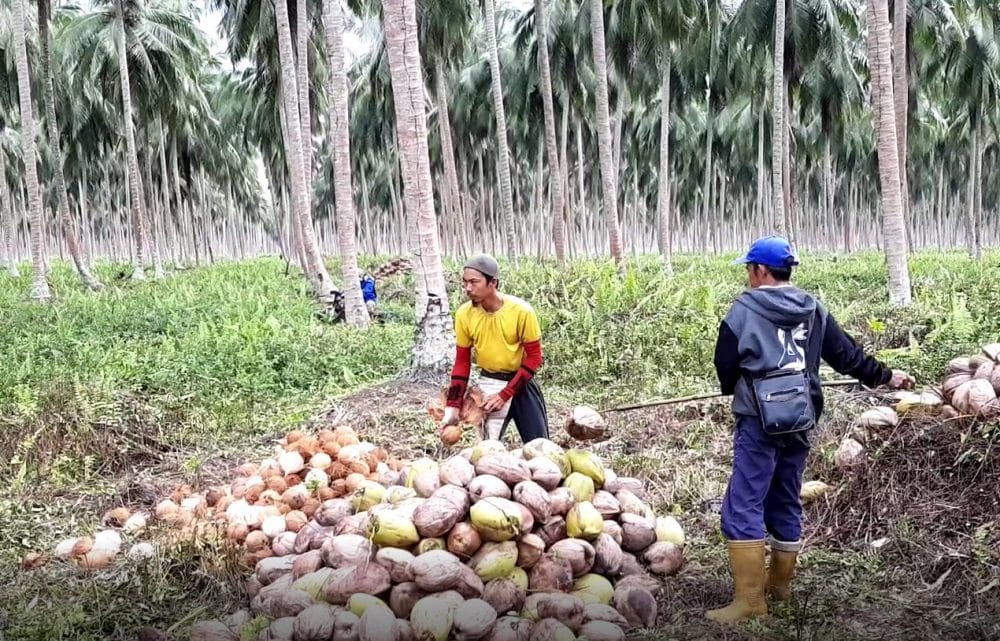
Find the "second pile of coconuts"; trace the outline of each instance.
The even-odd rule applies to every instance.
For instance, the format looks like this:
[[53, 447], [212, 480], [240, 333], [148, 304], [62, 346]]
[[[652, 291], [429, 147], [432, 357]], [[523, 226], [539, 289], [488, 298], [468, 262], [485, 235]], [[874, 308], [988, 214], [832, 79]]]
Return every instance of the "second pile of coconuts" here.
[[549, 440], [537, 439], [512, 452], [500, 441], [485, 441], [441, 462], [423, 457], [404, 466], [394, 484], [364, 481], [351, 496], [326, 500], [296, 535], [290, 554], [261, 559], [248, 583], [251, 611], [193, 625], [191, 640], [247, 638], [295, 641], [342, 639], [349, 641], [574, 641], [612, 641], [624, 639], [625, 630], [653, 626], [662, 578], [676, 574], [683, 564], [684, 531], [672, 516], [657, 516], [646, 502], [641, 481], [618, 476], [589, 451], [563, 448]]

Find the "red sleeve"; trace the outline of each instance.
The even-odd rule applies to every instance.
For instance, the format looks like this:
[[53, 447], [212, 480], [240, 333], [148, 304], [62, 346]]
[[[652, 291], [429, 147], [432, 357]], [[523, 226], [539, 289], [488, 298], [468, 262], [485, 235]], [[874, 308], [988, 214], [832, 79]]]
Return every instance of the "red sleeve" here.
[[471, 370], [471, 347], [467, 347], [457, 346], [455, 361], [451, 375], [451, 381], [447, 395], [447, 401], [446, 405], [450, 407], [461, 408], [463, 404]]
[[499, 394], [505, 401], [511, 399], [534, 375], [537, 370], [541, 365], [543, 360], [540, 340], [524, 343], [525, 356], [519, 369], [516, 373], [514, 377]]

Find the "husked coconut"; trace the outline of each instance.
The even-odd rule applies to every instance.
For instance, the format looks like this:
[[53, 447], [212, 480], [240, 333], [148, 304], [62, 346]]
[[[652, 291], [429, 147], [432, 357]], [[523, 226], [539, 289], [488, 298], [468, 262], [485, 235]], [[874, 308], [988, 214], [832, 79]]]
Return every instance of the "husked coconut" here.
[[603, 526], [603, 533], [607, 534], [612, 537], [619, 546], [621, 545], [622, 537], [622, 529], [620, 525], [617, 521], [605, 520]]
[[624, 641], [625, 634], [622, 628], [612, 623], [604, 621], [592, 621], [582, 625], [579, 631], [579, 638], [585, 638], [591, 641]]
[[415, 555], [419, 556], [427, 552], [437, 550], [446, 550], [446, 541], [441, 538], [428, 538], [420, 541], [415, 550]]
[[490, 453], [480, 458], [475, 464], [475, 470], [478, 475], [488, 474], [501, 479], [508, 485], [512, 486], [523, 481], [530, 480], [531, 474], [526, 461], [505, 452], [503, 453]]
[[663, 586], [662, 580], [654, 577], [643, 571], [625, 577], [616, 582], [615, 588], [637, 588], [648, 592], [655, 597], [659, 595]]
[[483, 499], [492, 497], [508, 499], [511, 497], [511, 489], [504, 481], [495, 476], [484, 474], [475, 477], [469, 484], [469, 494], [472, 501], [479, 501]]
[[955, 373], [947, 376], [942, 383], [942, 393], [945, 399], [949, 400], [954, 404], [954, 396], [959, 387], [974, 379], [970, 373]]
[[421, 537], [443, 537], [463, 518], [463, 510], [458, 506], [444, 498], [430, 498], [415, 510], [413, 521], [417, 531]]
[[626, 551], [636, 553], [640, 552], [656, 541], [656, 535], [654, 527], [645, 517], [630, 513], [624, 513], [620, 516], [622, 531], [622, 548]]
[[263, 559], [258, 563], [255, 569], [255, 574], [262, 585], [268, 585], [285, 575], [291, 575], [295, 559], [292, 555], [287, 557], [271, 557]]
[[1000, 343], [992, 343], [982, 346], [982, 354], [996, 363], [1000, 364]]
[[443, 484], [463, 487], [467, 487], [472, 480], [476, 475], [474, 466], [467, 460], [460, 456], [453, 456], [442, 463], [440, 467], [440, 479]]
[[508, 576], [516, 566], [517, 558], [517, 544], [513, 540], [501, 543], [485, 543], [471, 559], [468, 564], [484, 582]]
[[619, 573], [622, 577], [626, 577], [634, 575], [645, 575], [646, 572], [633, 554], [628, 552], [622, 552], [622, 561]]
[[565, 429], [568, 434], [575, 439], [580, 440], [593, 440], [602, 438], [605, 434], [606, 424], [602, 416], [595, 410], [589, 407], [583, 406], [574, 407], [565, 424]]
[[352, 595], [361, 593], [375, 596], [389, 590], [391, 586], [391, 581], [388, 571], [377, 563], [369, 562], [362, 565], [337, 569], [329, 577], [323, 588], [325, 601], [335, 605], [345, 605]]
[[554, 543], [549, 547], [548, 554], [556, 558], [563, 558], [569, 561], [575, 578], [588, 573], [594, 565], [595, 551], [592, 545], [583, 539], [568, 538]]
[[946, 371], [950, 374], [961, 373], [970, 373], [976, 369], [971, 366], [969, 357], [957, 357], [950, 360], [946, 367]]
[[537, 521], [542, 522], [550, 516], [550, 498], [548, 493], [542, 486], [531, 480], [519, 482], [514, 488], [513, 493], [513, 500], [525, 506]]
[[648, 565], [651, 571], [662, 576], [672, 576], [678, 572], [682, 566], [684, 561], [683, 553], [680, 547], [673, 543], [665, 541], [658, 541], [647, 548], [643, 554], [644, 559]]
[[374, 606], [367, 609], [360, 619], [358, 629], [359, 641], [384, 641], [388, 640], [395, 641], [396, 637], [396, 618], [390, 609], [386, 606]]
[[[955, 394], [954, 403], [957, 408], [970, 415], [980, 415], [988, 405], [997, 398], [996, 394], [991, 383], [987, 380], [981, 379], [974, 379], [957, 390]], [[967, 388], [967, 392], [963, 393], [964, 388]], [[964, 399], [964, 407], [962, 402]]]
[[540, 620], [533, 626], [529, 641], [576, 641], [577, 638], [573, 631], [557, 619], [550, 618]]
[[599, 603], [593, 603], [585, 605], [583, 621], [585, 626], [588, 622], [596, 621], [601, 621], [611, 623], [623, 629], [627, 629], [629, 625], [625, 618], [616, 610], [610, 605]]
[[858, 423], [861, 427], [868, 428], [891, 427], [899, 424], [899, 416], [895, 409], [885, 406], [881, 406], [866, 411], [859, 416]]
[[483, 543], [479, 533], [471, 523], [467, 522], [460, 522], [455, 525], [448, 535], [446, 543], [448, 551], [460, 558], [465, 559], [469, 558], [477, 552]]
[[292, 565], [292, 575], [294, 579], [298, 579], [323, 567], [323, 560], [321, 550], [312, 550], [296, 556]]
[[621, 511], [620, 504], [613, 494], [604, 490], [597, 490], [590, 501], [605, 520], [617, 518]]
[[864, 457], [865, 451], [863, 446], [856, 441], [850, 438], [845, 438], [835, 454], [835, 465], [840, 469], [848, 469], [856, 466], [864, 462]]
[[489, 581], [485, 583], [482, 599], [491, 605], [499, 616], [511, 611], [519, 611], [523, 605], [527, 592], [509, 578], [501, 578]]
[[554, 556], [550, 552], [542, 555], [541, 559], [531, 568], [529, 576], [529, 587], [531, 592], [568, 592], [572, 587], [574, 576], [572, 566], [568, 559]]
[[360, 619], [350, 611], [341, 609], [334, 614], [334, 633], [332, 638], [341, 641], [359, 641], [359, 633]]
[[498, 498], [485, 498], [476, 502], [470, 509], [470, 520], [484, 541], [502, 542], [519, 536], [522, 525], [522, 506], [506, 499]]
[[498, 619], [486, 641], [529, 641], [530, 636], [533, 625], [531, 621], [517, 616], [505, 616]]
[[594, 543], [595, 556], [592, 571], [605, 576], [617, 576], [622, 564], [622, 551], [620, 546], [608, 533], [603, 533], [597, 537]]
[[547, 491], [551, 491], [557, 488], [563, 480], [563, 475], [558, 465], [553, 461], [545, 456], [528, 460], [528, 467], [531, 473], [532, 480]]
[[637, 628], [651, 628], [655, 622], [657, 614], [657, 603], [652, 594], [645, 590], [633, 587], [624, 587], [620, 585], [616, 587], [613, 602], [614, 606], [624, 617], [630, 626]]
[[314, 515], [315, 521], [321, 526], [335, 527], [344, 519], [352, 515], [354, 511], [349, 499], [341, 498], [324, 501]]
[[[418, 556], [410, 563], [410, 569], [417, 584], [421, 589], [429, 593], [435, 593], [453, 589], [461, 577], [463, 564], [455, 555], [443, 550], [434, 550]], [[419, 630], [416, 636], [420, 636]]]
[[573, 492], [568, 487], [560, 487], [549, 492], [550, 506], [550, 515], [565, 516], [576, 502]]
[[535, 534], [527, 534], [520, 538], [517, 545], [518, 549], [517, 566], [526, 569], [531, 569], [538, 562], [545, 550], [545, 543], [543, 539]]
[[463, 513], [468, 511], [471, 504], [471, 500], [468, 491], [464, 488], [453, 485], [442, 485], [431, 497], [431, 499], [441, 499], [446, 500], [458, 507]]
[[485, 637], [490, 631], [496, 621], [497, 613], [491, 605], [482, 599], [470, 599], [457, 608], [454, 619], [454, 632], [456, 641], [477, 641]]
[[334, 616], [335, 612], [331, 606], [324, 604], [316, 604], [305, 609], [296, 616], [293, 625], [293, 638], [297, 641], [330, 641], [334, 631]]
[[459, 578], [453, 589], [466, 599], [477, 598], [481, 597], [485, 588], [483, 581], [479, 577], [472, 568], [466, 565], [462, 565], [459, 574]]
[[568, 594], [548, 594], [537, 603], [537, 612], [540, 619], [552, 618], [560, 621], [572, 630], [577, 631], [583, 623], [585, 604], [579, 597]]
[[547, 547], [567, 537], [567, 525], [565, 520], [560, 516], [550, 516], [542, 525], [536, 533], [542, 540], [546, 547]]
[[433, 595], [420, 599], [413, 607], [409, 619], [416, 639], [423, 641], [448, 641], [454, 625], [455, 614], [460, 603], [454, 603], [439, 595]]
[[369, 539], [359, 534], [341, 534], [326, 541], [321, 548], [324, 562], [327, 566], [336, 568], [359, 565], [374, 560], [375, 550]]
[[413, 581], [413, 576], [410, 565], [416, 557], [407, 550], [398, 548], [386, 547], [378, 550], [375, 557], [376, 562], [387, 570], [393, 583], [404, 583]]
[[389, 600], [390, 607], [398, 618], [409, 619], [411, 613], [414, 605], [421, 599], [428, 595], [413, 582], [404, 582], [396, 585], [391, 589]]
[[408, 620], [400, 619], [396, 619], [396, 637], [395, 641], [417, 641], [412, 626]]

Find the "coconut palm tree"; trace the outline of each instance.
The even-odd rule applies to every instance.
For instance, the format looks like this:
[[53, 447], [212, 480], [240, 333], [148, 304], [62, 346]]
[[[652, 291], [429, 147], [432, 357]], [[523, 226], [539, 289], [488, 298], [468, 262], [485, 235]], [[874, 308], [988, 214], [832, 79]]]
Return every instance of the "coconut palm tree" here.
[[418, 371], [442, 371], [448, 367], [454, 337], [450, 322], [449, 305], [444, 281], [434, 209], [428, 146], [421, 54], [419, 46], [414, 0], [382, 0], [383, 18], [387, 57], [391, 74], [397, 138], [406, 209], [415, 220], [418, 242], [415, 258], [414, 273], [418, 289], [416, 314], [418, 331], [412, 353], [411, 366]]
[[343, 37], [345, 21], [341, 0], [325, 0], [324, 10], [328, 42], [330, 80], [328, 88], [330, 126], [332, 130], [333, 156], [338, 238], [342, 263], [345, 304], [345, 318], [349, 324], [361, 327], [368, 326], [369, 315], [358, 286], [359, 278], [355, 237], [356, 218], [353, 199], [349, 129], [348, 92], [345, 66]]
[[31, 224], [31, 249], [33, 268], [33, 281], [30, 297], [36, 300], [49, 300], [52, 295], [46, 279], [43, 234], [43, 216], [36, 158], [35, 125], [32, 102], [31, 82], [25, 40], [25, 15], [24, 0], [14, 0], [13, 30], [15, 59], [17, 69], [21, 125], [21, 137], [22, 157], [24, 162], [28, 205]]
[[606, 57], [603, 0], [590, 0], [590, 20], [595, 80], [595, 103], [597, 114], [598, 145], [605, 221], [608, 231], [611, 258], [617, 263], [621, 263], [623, 256], [622, 239], [618, 216], [618, 203], [617, 172], [614, 164], [610, 123], [608, 89], [608, 73]]
[[103, 286], [90, 271], [79, 243], [77, 227], [70, 215], [68, 204], [68, 197], [63, 170], [62, 143], [60, 139], [60, 130], [56, 115], [55, 96], [53, 85], [50, 37], [50, 0], [38, 0], [38, 19], [39, 47], [41, 54], [42, 78], [43, 94], [49, 146], [52, 156], [52, 176], [57, 198], [57, 209], [63, 235], [75, 266], [85, 286], [94, 291], [102, 290]]
[[896, 139], [895, 108], [891, 53], [891, 36], [887, 0], [870, 0], [868, 16], [872, 19], [868, 26], [869, 49], [875, 54], [871, 57], [871, 70], [873, 87], [877, 87], [877, 103], [874, 107], [878, 117], [878, 161], [882, 198], [885, 250], [889, 273], [889, 296], [891, 304], [903, 307], [911, 305], [910, 281], [907, 260], [907, 251], [902, 198], [900, 191], [898, 148]]

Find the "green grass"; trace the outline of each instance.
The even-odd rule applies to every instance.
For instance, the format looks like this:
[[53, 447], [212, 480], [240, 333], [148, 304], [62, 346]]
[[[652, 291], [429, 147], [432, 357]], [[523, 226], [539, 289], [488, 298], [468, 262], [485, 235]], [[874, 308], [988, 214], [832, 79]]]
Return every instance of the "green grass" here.
[[[150, 567], [93, 576], [67, 568], [18, 575], [12, 563], [26, 551], [47, 550], [62, 537], [90, 532], [126, 477], [170, 475], [192, 479], [206, 461], [249, 454], [273, 434], [315, 414], [335, 396], [389, 380], [406, 366], [413, 333], [412, 282], [408, 276], [382, 286], [391, 321], [364, 332], [316, 320], [305, 281], [271, 258], [175, 273], [165, 280], [136, 283], [116, 279], [122, 266], [101, 263], [97, 272], [109, 288], [98, 294], [85, 292], [66, 265], [56, 264], [50, 279], [58, 299], [48, 305], [28, 302], [29, 272], [16, 282], [0, 272], [0, 482], [8, 490], [0, 505], [0, 597], [19, 624], [8, 634], [0, 607], [0, 639], [125, 639], [143, 622], [167, 626], [198, 610], [236, 603], [240, 594], [229, 565], [212, 562], [210, 551], [181, 550]], [[623, 278], [609, 261], [575, 261], [563, 268], [530, 260], [503, 264], [502, 289], [532, 302], [541, 318], [545, 364], [539, 376], [548, 397], [558, 401], [598, 406], [716, 389], [712, 356], [718, 323], [741, 288], [746, 274], [727, 259], [684, 256], [676, 258], [674, 276], [665, 275], [654, 258], [629, 261]], [[794, 281], [815, 293], [861, 343], [895, 366], [911, 369], [922, 383], [934, 383], [948, 359], [1000, 339], [999, 253], [989, 253], [979, 264], [958, 253], [920, 253], [910, 259], [916, 304], [903, 311], [887, 305], [885, 268], [880, 254], [868, 253], [845, 257], [807, 256]], [[704, 498], [718, 495], [724, 479], [727, 427], [711, 416], [683, 424], [668, 439], [655, 423], [648, 433], [663, 440], [648, 451], [608, 452], [616, 467], [665, 485], [656, 492], [668, 508], [694, 509]], [[456, 262], [448, 261], [451, 302], [461, 303]], [[679, 468], [665, 476], [660, 464], [673, 450]], [[134, 611], [114, 605], [135, 602]]]

